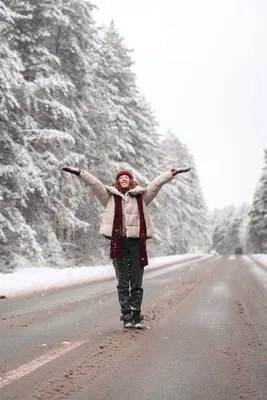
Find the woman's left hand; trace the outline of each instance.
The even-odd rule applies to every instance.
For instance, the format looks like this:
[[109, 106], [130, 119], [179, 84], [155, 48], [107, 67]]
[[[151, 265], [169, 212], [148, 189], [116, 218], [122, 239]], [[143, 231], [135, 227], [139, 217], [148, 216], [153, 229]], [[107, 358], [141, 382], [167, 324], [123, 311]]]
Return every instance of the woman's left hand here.
[[173, 175], [174, 176], [181, 173], [187, 172], [191, 170], [191, 168], [180, 168], [178, 169], [172, 169], [171, 171]]

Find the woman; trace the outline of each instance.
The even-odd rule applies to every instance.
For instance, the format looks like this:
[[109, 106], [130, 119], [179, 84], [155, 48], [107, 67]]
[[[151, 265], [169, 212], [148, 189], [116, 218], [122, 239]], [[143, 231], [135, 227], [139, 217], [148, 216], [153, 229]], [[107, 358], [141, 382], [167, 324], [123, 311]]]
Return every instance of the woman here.
[[117, 174], [115, 183], [111, 186], [106, 186], [88, 172], [69, 167], [64, 167], [63, 170], [74, 174], [90, 186], [94, 195], [95, 195], [105, 208], [100, 229], [100, 233], [111, 240], [110, 255], [116, 272], [118, 296], [122, 314], [121, 317], [125, 328], [135, 327], [136, 328], [143, 329], [141, 310], [143, 295], [142, 281], [144, 268], [148, 263], [146, 248], [146, 239], [152, 238], [151, 225], [148, 213], [147, 207], [156, 196], [163, 185], [173, 179], [176, 174], [190, 171], [190, 168], [184, 169], [174, 169], [160, 175], [150, 183], [146, 188], [140, 187], [134, 179], [132, 173], [126, 170], [122, 170]]

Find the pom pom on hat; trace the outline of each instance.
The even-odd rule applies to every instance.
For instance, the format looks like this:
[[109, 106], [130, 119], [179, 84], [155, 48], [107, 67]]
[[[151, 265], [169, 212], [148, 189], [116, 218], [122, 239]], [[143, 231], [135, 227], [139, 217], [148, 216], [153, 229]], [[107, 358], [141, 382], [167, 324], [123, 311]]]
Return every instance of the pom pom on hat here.
[[117, 180], [121, 177], [119, 176], [126, 175], [131, 179], [133, 179], [133, 177], [132, 173], [126, 170], [122, 170], [119, 172], [118, 173], [116, 177], [116, 181]]

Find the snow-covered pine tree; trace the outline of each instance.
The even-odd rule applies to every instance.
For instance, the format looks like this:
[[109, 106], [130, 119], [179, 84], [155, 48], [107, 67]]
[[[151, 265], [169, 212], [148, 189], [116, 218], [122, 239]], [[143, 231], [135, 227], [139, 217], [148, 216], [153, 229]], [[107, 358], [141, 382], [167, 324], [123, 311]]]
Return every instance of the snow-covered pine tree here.
[[262, 186], [259, 184], [255, 192], [253, 197], [253, 201], [251, 209], [249, 213], [248, 235], [247, 240], [247, 247], [250, 253], [263, 253], [263, 248], [262, 244], [264, 239], [262, 236], [262, 214], [260, 208], [260, 202]]
[[246, 228], [244, 222], [247, 218], [249, 207], [247, 204], [244, 204], [238, 207], [234, 205], [227, 206], [221, 209], [215, 209], [212, 214], [212, 249], [214, 249], [220, 254], [225, 255], [234, 253], [236, 247], [244, 247], [244, 231]]
[[233, 253], [234, 248], [228, 249], [231, 245], [229, 235], [230, 235], [231, 227], [233, 223], [236, 216], [236, 206], [231, 205], [215, 211], [217, 211], [217, 219], [216, 223], [214, 227], [213, 236], [212, 234], [213, 243], [212, 247], [220, 254], [224, 255]]
[[[101, 176], [97, 168], [99, 160], [109, 160], [105, 150], [105, 136], [101, 134], [102, 121], [108, 116], [107, 98], [100, 102], [99, 97], [100, 88], [97, 81], [95, 72], [98, 58], [98, 35], [93, 16], [94, 7], [90, 1], [86, 0], [64, 0], [53, 6], [54, 17], [51, 22], [49, 50], [57, 56], [59, 60], [62, 74], [72, 83], [74, 89], [67, 95], [67, 104], [75, 114], [75, 121], [70, 132], [75, 139], [75, 147], [76, 153], [75, 157], [71, 154], [61, 158], [60, 164], [78, 166], [89, 171], [103, 180], [106, 176]], [[73, 212], [78, 219], [87, 223], [87, 227], [81, 225], [69, 226], [63, 212], [58, 227], [62, 226], [67, 234], [61, 235], [61, 240], [64, 244], [65, 255], [73, 260], [86, 261], [103, 256], [102, 252], [98, 251], [101, 247], [97, 233], [99, 224], [99, 217], [102, 210], [100, 205], [92, 195], [90, 189], [81, 185], [79, 181], [70, 176], [64, 174], [60, 176], [61, 187], [66, 197], [68, 212]]]
[[261, 234], [262, 232], [263, 240], [262, 245], [265, 252], [267, 251], [267, 148], [264, 153], [264, 165], [262, 174], [261, 179], [262, 189], [261, 191], [260, 204], [262, 215], [262, 227]]
[[248, 236], [247, 241], [247, 245], [251, 253], [261, 253], [267, 251], [267, 148], [264, 153], [264, 163], [263, 170], [261, 175], [260, 180], [255, 192], [251, 209], [249, 213]]
[[42, 244], [45, 257], [50, 259], [53, 263], [60, 262], [61, 249], [59, 240], [63, 224], [70, 230], [80, 226], [85, 230], [88, 224], [76, 218], [74, 213], [69, 204], [70, 199], [66, 197], [62, 190], [60, 179], [61, 178], [60, 161], [66, 159], [70, 161], [79, 161], [83, 158], [76, 153], [72, 153], [71, 149], [74, 143], [73, 132], [77, 121], [75, 113], [68, 104], [69, 100], [76, 87], [67, 76], [62, 73], [60, 59], [50, 51], [51, 44], [53, 40], [51, 30], [55, 16], [57, 12], [55, 2], [51, 1], [10, 1], [11, 10], [23, 17], [14, 20], [14, 24], [5, 29], [5, 37], [14, 51], [19, 54], [22, 61], [22, 67], [21, 72], [27, 89], [22, 108], [26, 116], [19, 125], [24, 151], [30, 154], [32, 162], [30, 176], [35, 172], [45, 188], [45, 198], [36, 190], [29, 195], [23, 211], [23, 215], [27, 223], [37, 231], [37, 241]]
[[179, 175], [169, 184], [165, 186], [154, 203], [155, 210], [153, 214], [153, 219], [154, 223], [157, 228], [157, 242], [154, 250], [158, 249], [159, 253], [167, 250], [169, 254], [181, 253], [200, 250], [206, 250], [210, 243], [209, 228], [207, 210], [201, 189], [193, 157], [190, 154], [186, 146], [182, 144], [175, 134], [169, 131], [160, 143], [158, 151], [160, 163], [159, 164], [161, 171], [175, 168], [191, 166], [192, 170], [186, 174]]
[[29, 88], [22, 75], [23, 65], [19, 54], [9, 45], [7, 32], [11, 32], [16, 22], [24, 18], [23, 16], [12, 11], [4, 2], [0, 1], [0, 16], [1, 20], [0, 29], [1, 42], [0, 47], [0, 124], [1, 131], [0, 140], [0, 201], [1, 205], [0, 220], [0, 272], [29, 261], [43, 261], [41, 249], [36, 240], [36, 232], [33, 227], [28, 224], [25, 218], [24, 213], [28, 203], [29, 195], [35, 192], [39, 193], [41, 198], [46, 197], [46, 189], [35, 168], [31, 156], [24, 145], [24, 140], [21, 128], [26, 125], [33, 127], [34, 123], [24, 110], [24, 102], [28, 97]]
[[124, 43], [123, 39], [118, 32], [113, 21], [108, 27], [103, 27], [101, 36], [100, 51], [101, 56], [97, 74], [102, 90], [103, 95], [108, 99], [109, 109], [109, 120], [107, 120], [106, 126], [101, 126], [106, 132], [106, 150], [111, 158], [111, 163], [115, 166], [110, 169], [113, 175], [123, 165], [137, 172], [138, 178], [145, 179], [145, 176], [155, 168], [156, 164], [156, 149], [158, 140], [158, 136], [156, 130], [157, 125], [152, 111], [140, 92], [136, 82], [136, 77], [132, 69], [133, 63], [131, 52]]
[[235, 248], [240, 247], [241, 247], [240, 240], [240, 227], [242, 222], [242, 218], [240, 214], [237, 214], [233, 219], [228, 229], [227, 239], [225, 242], [225, 253], [228, 254], [233, 254], [235, 250]]
[[239, 208], [239, 213], [241, 221], [239, 227], [239, 240], [240, 246], [244, 248], [245, 252], [247, 252], [247, 247], [246, 249], [248, 230], [249, 216], [249, 212], [252, 206], [246, 203], [243, 203]]
[[217, 226], [216, 224], [212, 233], [212, 250], [216, 250], [219, 254], [224, 254], [224, 244], [227, 233], [224, 225], [222, 224], [218, 224]]

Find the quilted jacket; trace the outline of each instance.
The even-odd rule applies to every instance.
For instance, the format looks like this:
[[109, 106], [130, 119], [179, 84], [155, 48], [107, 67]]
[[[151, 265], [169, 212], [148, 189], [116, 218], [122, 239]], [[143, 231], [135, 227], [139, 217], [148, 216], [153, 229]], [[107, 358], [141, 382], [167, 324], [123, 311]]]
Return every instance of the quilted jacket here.
[[95, 177], [86, 171], [82, 170], [80, 178], [91, 187], [93, 193], [105, 208], [102, 218], [101, 226], [99, 232], [106, 237], [110, 238], [112, 234], [115, 204], [114, 195], [118, 195], [122, 197], [124, 231], [126, 236], [130, 238], [138, 238], [139, 236], [140, 219], [136, 195], [142, 194], [144, 215], [146, 223], [147, 233], [147, 239], [152, 237], [151, 223], [150, 221], [147, 207], [156, 196], [163, 185], [170, 181], [174, 178], [172, 172], [170, 171], [163, 173], [150, 182], [146, 188], [137, 185], [135, 188], [130, 190], [125, 194], [121, 193], [119, 190], [112, 186], [106, 186]]

